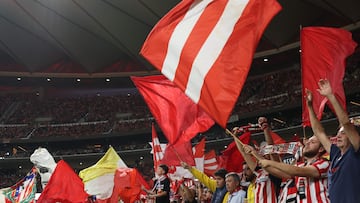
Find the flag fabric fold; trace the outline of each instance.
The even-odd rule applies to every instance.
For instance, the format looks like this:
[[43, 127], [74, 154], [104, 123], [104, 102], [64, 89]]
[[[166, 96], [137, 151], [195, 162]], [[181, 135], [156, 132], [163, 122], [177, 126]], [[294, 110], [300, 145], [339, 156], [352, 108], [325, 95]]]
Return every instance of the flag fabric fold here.
[[138, 77], [130, 77], [144, 98], [151, 112], [170, 144], [174, 144], [178, 142], [189, 142], [197, 133], [206, 131], [214, 124], [214, 120], [189, 98], [177, 87], [165, 77], [161, 75], [156, 76]]
[[[306, 94], [306, 88], [313, 92], [313, 108], [319, 120], [321, 119], [324, 108], [327, 102], [327, 98], [317, 93], [318, 85], [318, 81], [321, 79], [328, 79], [332, 87], [333, 91], [343, 108], [346, 109], [346, 102], [344, 90], [342, 85], [345, 69], [345, 59], [354, 52], [355, 48], [357, 45], [352, 39], [351, 33], [345, 30], [336, 28], [318, 27], [306, 27], [301, 30], [301, 43], [302, 83], [302, 93], [304, 97]], [[309, 114], [306, 105], [306, 100], [303, 98], [303, 112], [302, 117], [304, 126], [310, 126]]]
[[59, 202], [64, 203], [84, 203], [88, 202], [88, 194], [84, 190], [84, 185], [80, 178], [68, 164], [64, 160], [60, 160], [57, 165], [48, 183], [41, 194], [37, 202], [40, 203], [55, 203]]
[[141, 50], [140, 54], [165, 75], [168, 79], [172, 81], [219, 124], [225, 128], [227, 121], [247, 77], [256, 47], [266, 26], [281, 7], [276, 0], [206, 0], [202, 1], [188, 0], [183, 0], [159, 21], [148, 36]]
[[30, 172], [22, 179], [14, 185], [6, 189], [2, 189], [2, 193], [5, 200], [0, 200], [0, 202], [11, 203], [34, 203], [35, 201], [36, 187], [36, 169], [32, 168]]
[[113, 147], [109, 147], [109, 148], [103, 157], [94, 165], [80, 171], [79, 176], [84, 183], [85, 187], [85, 191], [90, 195], [96, 196], [96, 201], [104, 201], [110, 198], [112, 194], [114, 185], [114, 178], [115, 172], [119, 167], [123, 167], [127, 168], [126, 164], [123, 161], [114, 149]]

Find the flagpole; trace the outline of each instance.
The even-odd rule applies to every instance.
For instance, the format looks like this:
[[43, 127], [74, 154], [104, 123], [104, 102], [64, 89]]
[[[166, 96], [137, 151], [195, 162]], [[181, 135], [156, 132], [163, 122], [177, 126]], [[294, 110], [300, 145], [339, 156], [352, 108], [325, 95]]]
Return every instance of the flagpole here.
[[235, 137], [237, 136], [230, 131], [231, 130], [226, 129], [226, 133], [230, 135], [243, 146], [244, 146], [244, 143], [237, 137]]
[[[231, 130], [226, 129], [226, 133], [229, 134], [234, 138], [235, 142], [237, 142], [243, 147], [245, 147], [245, 144], [234, 134], [230, 131]], [[260, 160], [257, 154], [252, 150], [251, 149], [251, 154], [258, 160]]]
[[350, 101], [351, 104], [358, 106], [360, 106], [360, 103], [354, 102], [355, 101]]
[[305, 126], [302, 126], [303, 132], [303, 139], [307, 139], [305, 130]]
[[180, 162], [183, 162], [181, 158], [173, 146], [171, 144], [171, 147], [177, 157]]

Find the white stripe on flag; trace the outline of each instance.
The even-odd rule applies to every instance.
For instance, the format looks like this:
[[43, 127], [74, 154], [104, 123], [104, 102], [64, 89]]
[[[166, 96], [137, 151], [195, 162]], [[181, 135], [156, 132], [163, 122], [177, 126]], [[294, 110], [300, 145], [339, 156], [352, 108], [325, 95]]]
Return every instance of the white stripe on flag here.
[[234, 29], [236, 23], [240, 17], [247, 4], [249, 0], [229, 0], [218, 22], [201, 48], [193, 63], [186, 88], [185, 92], [196, 104], [199, 101], [204, 80], [207, 74], [221, 53], [225, 45], [232, 33]]
[[166, 76], [170, 81], [174, 81], [175, 75], [183, 48], [189, 36], [197, 22], [200, 17], [207, 6], [213, 0], [204, 0], [199, 2], [197, 1], [193, 4], [183, 18], [175, 28], [171, 37], [169, 41], [168, 47], [167, 54], [164, 60], [163, 66], [161, 70], [162, 74]]
[[205, 159], [204, 162], [205, 165], [208, 164], [216, 163], [217, 162], [216, 158], [213, 158], [209, 159]]
[[215, 166], [204, 166], [204, 169], [211, 170], [216, 170], [218, 167], [218, 165], [213, 165]]

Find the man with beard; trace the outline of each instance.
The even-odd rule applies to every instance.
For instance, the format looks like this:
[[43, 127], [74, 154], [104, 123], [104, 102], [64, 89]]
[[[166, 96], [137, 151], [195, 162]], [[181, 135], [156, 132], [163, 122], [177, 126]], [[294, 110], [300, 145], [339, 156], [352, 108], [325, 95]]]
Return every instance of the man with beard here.
[[255, 196], [254, 198], [255, 191], [254, 193], [255, 188], [255, 184], [256, 176], [253, 172], [249, 167], [245, 161], [243, 164], [243, 172], [242, 172], [246, 182], [251, 183], [248, 186], [247, 190], [246, 197], [247, 202], [254, 202]]
[[329, 168], [330, 164], [327, 160], [323, 159], [322, 156], [325, 152], [325, 150], [316, 136], [312, 136], [310, 139], [306, 140], [305, 145], [303, 151], [304, 163], [297, 164], [296, 166], [274, 161], [263, 159], [259, 161], [259, 165], [271, 173], [271, 168], [275, 169], [283, 173], [283, 177], [289, 177], [287, 176], [295, 177], [295, 182], [297, 190], [297, 194], [296, 199], [298, 203], [307, 202], [323, 202], [327, 203], [330, 202], [327, 195], [328, 191], [327, 176], [327, 172]]

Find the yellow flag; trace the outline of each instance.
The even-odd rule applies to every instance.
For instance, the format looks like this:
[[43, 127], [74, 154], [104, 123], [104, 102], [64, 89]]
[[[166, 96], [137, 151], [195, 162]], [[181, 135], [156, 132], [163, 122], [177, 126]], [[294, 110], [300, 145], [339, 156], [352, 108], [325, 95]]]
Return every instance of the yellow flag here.
[[109, 173], [114, 174], [117, 168], [120, 167], [127, 167], [115, 150], [111, 147], [110, 147], [104, 156], [94, 165], [80, 171], [79, 176], [83, 181], [85, 183], [93, 179], [98, 177]]

